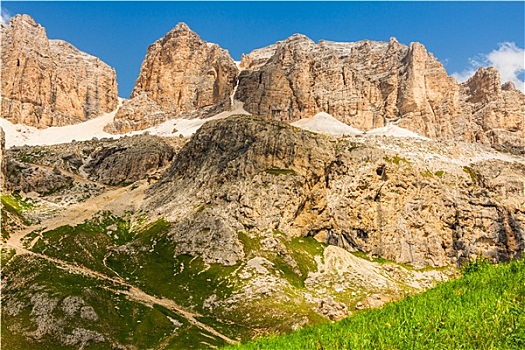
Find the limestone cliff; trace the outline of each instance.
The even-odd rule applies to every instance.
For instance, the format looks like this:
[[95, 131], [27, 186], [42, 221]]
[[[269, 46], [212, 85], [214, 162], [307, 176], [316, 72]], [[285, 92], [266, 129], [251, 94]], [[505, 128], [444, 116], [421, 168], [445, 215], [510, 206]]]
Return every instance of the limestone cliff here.
[[1, 88], [1, 117], [16, 123], [39, 127], [62, 126], [81, 122], [113, 110], [117, 107], [118, 95], [115, 70], [97, 58], [80, 51], [69, 43], [58, 40], [49, 40], [43, 27], [39, 25], [28, 15], [17, 15], [10, 20], [9, 24], [1, 27], [1, 73], [2, 77]]
[[204, 116], [230, 109], [231, 105], [231, 98], [235, 85], [238, 70], [234, 62], [227, 52], [215, 44], [205, 42], [184, 23], [179, 23], [176, 27], [149, 47], [129, 101], [125, 102], [122, 108], [117, 114], [113, 125], [106, 129], [111, 132], [124, 132], [143, 129], [159, 124], [168, 119], [183, 116], [187, 117]]
[[[176, 157], [170, 168], [150, 190], [144, 208], [173, 222], [172, 238], [183, 251], [178, 253], [196, 254], [210, 261], [233, 264], [244, 256], [237, 238], [237, 231], [279, 230], [290, 236], [314, 236], [323, 241], [352, 250], [359, 250], [399, 262], [422, 266], [442, 266], [485, 255], [496, 261], [522, 256], [525, 245], [523, 196], [525, 165], [516, 158], [508, 159], [494, 151], [475, 144], [437, 143], [433, 141], [374, 138], [353, 138], [333, 139], [294, 128], [278, 122], [240, 116], [205, 124]], [[483, 154], [491, 162], [473, 162], [468, 160]]]
[[[365, 131], [393, 123], [434, 139], [453, 139], [480, 142], [523, 153], [523, 116], [525, 112], [525, 95], [508, 85], [503, 89], [497, 73], [494, 69], [482, 70], [467, 83], [461, 85], [448, 75], [443, 66], [422, 44], [416, 42], [406, 46], [391, 38], [389, 42], [364, 41], [352, 43], [340, 43], [321, 41], [317, 44], [305, 36], [297, 34], [285, 40], [243, 56], [236, 98], [243, 102], [246, 110], [255, 115], [288, 122], [311, 117], [319, 112], [326, 112], [349, 125]], [[493, 90], [485, 90], [486, 85], [490, 85]]]
[[327, 112], [344, 122], [359, 129], [366, 130], [383, 126], [387, 123], [396, 121], [430, 137], [438, 137], [447, 132], [440, 124], [445, 124], [450, 134], [450, 119], [458, 114], [459, 89], [438, 61], [419, 43], [413, 43], [408, 47], [399, 43], [393, 37], [388, 43], [367, 41], [352, 43], [340, 43], [321, 41], [317, 44], [302, 35], [296, 35], [263, 50], [244, 56], [241, 66], [246, 68], [240, 76], [237, 98], [244, 102], [245, 109], [253, 114], [285, 121], [292, 121], [313, 116], [319, 112]]
[[481, 68], [466, 82], [461, 85], [461, 100], [464, 113], [469, 116], [478, 128], [469, 141], [481, 142], [491, 144], [497, 148], [515, 153], [523, 153], [525, 149], [525, 95], [515, 88], [511, 82], [502, 85], [499, 73], [495, 68]]

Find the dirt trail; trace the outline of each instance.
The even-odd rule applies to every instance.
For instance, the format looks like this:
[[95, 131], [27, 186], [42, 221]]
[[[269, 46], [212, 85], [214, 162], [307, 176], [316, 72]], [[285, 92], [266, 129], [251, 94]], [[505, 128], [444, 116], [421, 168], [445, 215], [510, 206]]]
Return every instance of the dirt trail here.
[[106, 281], [125, 288], [127, 290], [115, 290], [107, 288], [111, 292], [125, 295], [129, 298], [144, 305], [150, 306], [158, 304], [172, 311], [185, 318], [189, 323], [218, 337], [231, 344], [236, 344], [237, 342], [196, 319], [200, 314], [191, 312], [168, 299], [153, 296], [128, 283], [120, 277], [111, 277], [97, 271], [65, 261], [26, 249], [22, 243], [22, 239], [28, 234], [38, 229], [50, 230], [65, 225], [63, 224], [74, 225], [79, 224], [90, 218], [99, 211], [110, 208], [112, 212], [117, 213], [132, 209], [138, 209], [144, 197], [144, 191], [149, 186], [145, 183], [133, 189], [129, 187], [119, 188], [109, 191], [68, 208], [60, 215], [45, 221], [38, 225], [34, 225], [13, 233], [3, 247], [13, 249], [16, 254], [27, 254], [41, 258], [67, 269], [71, 272]]
[[43, 221], [39, 224], [27, 227], [22, 230], [14, 232], [10, 235], [6, 245], [14, 249], [16, 254], [20, 253], [18, 248], [22, 248], [22, 239], [30, 233], [36, 230], [51, 230], [67, 224], [73, 226], [82, 223], [101, 210], [110, 210], [116, 214], [121, 215], [128, 210], [136, 210], [142, 202], [144, 195], [144, 191], [149, 186], [145, 183], [133, 189], [130, 187], [120, 187], [103, 193], [97, 196], [91, 198], [82, 203], [78, 203], [67, 208], [60, 214], [52, 218]]
[[169, 299], [161, 298], [151, 295], [132, 285], [126, 282], [121, 277], [111, 277], [97, 271], [85, 267], [72, 264], [63, 260], [48, 256], [44, 254], [32, 252], [20, 246], [14, 247], [8, 243], [7, 247], [12, 248], [16, 248], [20, 254], [27, 254], [47, 260], [66, 269], [70, 272], [101, 280], [110, 282], [121, 287], [127, 288], [127, 290], [114, 290], [108, 287], [106, 289], [114, 293], [127, 295], [132, 300], [150, 307], [156, 304], [160, 305], [174, 312], [188, 320], [191, 324], [208, 332], [222, 339], [231, 344], [236, 344], [238, 342], [224, 335], [213, 328], [197, 320], [196, 317], [203, 316], [198, 313], [189, 311]]

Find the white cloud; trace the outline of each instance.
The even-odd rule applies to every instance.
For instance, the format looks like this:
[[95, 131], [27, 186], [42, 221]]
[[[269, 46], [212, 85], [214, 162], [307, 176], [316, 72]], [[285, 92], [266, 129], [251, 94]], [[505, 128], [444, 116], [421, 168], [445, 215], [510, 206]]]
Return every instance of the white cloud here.
[[6, 9], [2, 8], [0, 10], [0, 23], [3, 24], [7, 24], [12, 16], [10, 14]]
[[457, 80], [461, 82], [465, 81], [472, 76], [479, 67], [491, 66], [497, 69], [500, 73], [502, 83], [510, 81], [519, 89], [525, 93], [525, 82], [519, 77], [525, 70], [525, 49], [517, 47], [515, 43], [511, 42], [499, 43], [499, 48], [487, 54], [481, 54], [477, 57], [470, 60], [470, 67], [461, 72], [457, 72], [452, 74]]

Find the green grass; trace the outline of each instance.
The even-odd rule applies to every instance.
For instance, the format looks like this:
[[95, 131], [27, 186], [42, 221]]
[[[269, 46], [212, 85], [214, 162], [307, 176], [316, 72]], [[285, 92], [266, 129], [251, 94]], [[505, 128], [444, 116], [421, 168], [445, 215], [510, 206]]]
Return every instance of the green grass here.
[[392, 163], [398, 165], [402, 162], [407, 163], [405, 164], [410, 164], [410, 160], [409, 162], [406, 158], [400, 157], [397, 155], [396, 155], [392, 158], [391, 158], [387, 156], [384, 157], [384, 160], [390, 163]]
[[1, 217], [0, 231], [1, 239], [5, 240], [9, 239], [11, 230], [16, 227], [29, 225], [33, 222], [26, 217], [25, 213], [33, 208], [33, 204], [28, 201], [15, 192], [10, 195], [0, 195], [1, 205], [0, 213]]
[[273, 175], [295, 175], [296, 173], [293, 169], [275, 168], [269, 168], [264, 171], [267, 173]]
[[480, 261], [466, 267], [463, 278], [440, 284], [427, 292], [387, 305], [381, 309], [366, 311], [343, 321], [304, 329], [286, 336], [266, 337], [231, 349], [316, 349], [501, 349], [525, 349], [525, 260], [520, 260], [507, 264], [489, 265]]
[[[130, 230], [130, 225], [128, 220], [112, 215], [108, 212], [101, 212], [99, 215], [76, 226], [64, 226], [42, 233], [42, 237], [31, 250], [71, 262], [77, 263], [87, 267], [110, 275], [114, 275], [113, 271], [103, 264], [104, 258], [111, 248], [127, 243], [133, 238], [133, 234]], [[32, 239], [34, 235], [29, 235], [28, 240]]]
[[[129, 300], [126, 296], [113, 293], [108, 290], [116, 288], [108, 282], [97, 280], [82, 275], [70, 273], [66, 270], [57, 267], [43, 259], [23, 255], [15, 257], [4, 270], [3, 291], [2, 298], [24, 306], [19, 312], [7, 312], [5, 303], [2, 312], [2, 348], [13, 350], [78, 349], [80, 345], [72, 346], [60, 345], [56, 338], [56, 334], [52, 332], [46, 334], [40, 339], [36, 340], [23, 334], [36, 329], [35, 318], [32, 309], [35, 305], [34, 296], [45, 294], [49, 300], [56, 300], [56, 305], [48, 311], [50, 325], [59, 322], [65, 334], [71, 334], [75, 329], [82, 328], [103, 334], [105, 339], [103, 343], [90, 343], [86, 349], [111, 349], [110, 344], [120, 344], [120, 348], [135, 348], [143, 349], [156, 348], [161, 341], [172, 336], [175, 328], [168, 316], [179, 321], [183, 327], [190, 327], [188, 322], [176, 315], [170, 314], [161, 308], [149, 307]], [[85, 305], [91, 306], [98, 316], [98, 320], [86, 320], [81, 318], [78, 313], [74, 315], [67, 315], [62, 308], [64, 298], [73, 296], [83, 298]]]
[[446, 172], [442, 170], [439, 170], [435, 172], [434, 175], [440, 178], [446, 173]]
[[383, 257], [374, 257], [369, 255], [369, 254], [362, 251], [353, 251], [355, 252], [351, 252], [351, 254], [359, 258], [373, 262], [380, 263], [380, 264], [387, 263], [392, 263], [406, 267], [405, 265], [396, 263], [394, 261], [382, 258]]
[[[33, 205], [29, 202], [21, 197], [18, 193], [14, 193], [10, 195], [1, 195], [0, 198], [2, 204], [3, 210], [4, 210], [20, 218], [22, 222], [27, 226], [32, 223], [23, 215], [25, 211], [32, 209]], [[6, 218], [3, 214], [2, 219]]]
[[2, 204], [10, 207], [15, 210], [21, 212], [19, 211], [27, 210], [33, 208], [33, 205], [25, 199], [22, 198], [19, 193], [15, 192], [10, 195], [3, 195], [1, 196]]
[[478, 175], [476, 173], [471, 167], [465, 166], [464, 165], [463, 170], [464, 172], [468, 174], [474, 183], [477, 183], [478, 179]]
[[317, 269], [317, 264], [315, 261], [314, 256], [323, 256], [324, 247], [325, 245], [317, 241], [312, 237], [303, 237], [299, 238], [293, 238], [289, 241], [285, 239], [280, 240], [286, 247], [293, 259], [297, 264], [298, 274], [295, 270], [290, 271], [290, 265], [285, 262], [281, 270], [287, 275], [294, 277], [288, 281], [296, 287], [304, 288], [304, 282], [307, 277], [309, 272], [315, 272]]

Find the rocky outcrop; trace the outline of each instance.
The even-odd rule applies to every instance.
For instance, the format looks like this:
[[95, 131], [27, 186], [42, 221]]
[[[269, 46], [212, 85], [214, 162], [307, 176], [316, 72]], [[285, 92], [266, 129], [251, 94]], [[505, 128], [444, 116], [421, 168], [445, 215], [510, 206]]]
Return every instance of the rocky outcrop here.
[[10, 20], [9, 24], [1, 27], [2, 52], [1, 57], [2, 67], [1, 98], [1, 117], [13, 122], [42, 128], [49, 126], [62, 126], [81, 122], [114, 110], [118, 103], [118, 95], [115, 70], [97, 58], [80, 51], [70, 44], [59, 40], [48, 40], [45, 29], [39, 25], [28, 15], [17, 15]]
[[90, 179], [107, 184], [113, 185], [131, 183], [139, 180], [158, 177], [158, 172], [166, 167], [171, 161], [175, 152], [173, 148], [161, 138], [147, 135], [143, 135], [120, 140], [98, 148], [92, 152], [83, 167], [83, 171], [88, 173]]
[[493, 145], [497, 149], [518, 153], [525, 153], [525, 146], [524, 142], [525, 136], [525, 95], [514, 87], [510, 81], [502, 86], [499, 73], [495, 68], [481, 68], [466, 82], [461, 85], [461, 100], [464, 113], [469, 116], [478, 128], [469, 141], [481, 142]]
[[[174, 229], [172, 236], [176, 244], [183, 241], [193, 249], [192, 254], [207, 255], [198, 243], [206, 240], [205, 251], [228, 251], [223, 259], [215, 257], [209, 261], [233, 264], [244, 255], [238, 247], [237, 231], [280, 230], [290, 236], [314, 236], [320, 240], [351, 250], [356, 250], [417, 266], [443, 266], [484, 255], [498, 261], [521, 256], [525, 247], [525, 229], [523, 199], [525, 165], [502, 156], [481, 146], [437, 143], [433, 141], [406, 139], [390, 139], [358, 138], [334, 139], [294, 128], [278, 122], [240, 116], [206, 123], [182, 150], [157, 184], [150, 189], [143, 208], [172, 222], [191, 220], [192, 224], [184, 226], [184, 232]], [[487, 166], [483, 163], [468, 163], [473, 154], [495, 159]], [[458, 161], [458, 148], [472, 151]]]
[[182, 116], [190, 117], [204, 116], [221, 112], [231, 108], [231, 98], [235, 86], [238, 69], [228, 53], [217, 45], [205, 42], [184, 23], [179, 23], [176, 27], [149, 47], [129, 101], [124, 102], [123, 107], [117, 114], [113, 125], [106, 129], [110, 132], [124, 132], [143, 129], [159, 124], [168, 119]]
[[[162, 171], [169, 165], [174, 155], [181, 147], [185, 140], [176, 138], [172, 140], [164, 139], [149, 135], [140, 135], [131, 137], [126, 137], [116, 140], [107, 139], [78, 142], [48, 146], [32, 146], [14, 147], [8, 150], [10, 163], [13, 163], [11, 173], [17, 177], [24, 177], [23, 172], [37, 170], [22, 170], [28, 168], [47, 168], [49, 173], [55, 173], [62, 171], [90, 180], [110, 185], [128, 184], [140, 180], [148, 179], [153, 180], [157, 179]], [[17, 181], [11, 180], [11, 186], [15, 186], [15, 189], [26, 191], [16, 185], [21, 181], [31, 181], [30, 177], [23, 180]]]
[[48, 195], [71, 187], [74, 181], [73, 177], [63, 174], [57, 167], [52, 168], [41, 166], [35, 166], [14, 161], [9, 161], [7, 170], [8, 182], [8, 191], [20, 191], [26, 193], [34, 192], [43, 195]]
[[392, 123], [434, 139], [452, 139], [481, 142], [514, 151], [523, 151], [523, 132], [522, 117], [525, 110], [524, 95], [507, 84], [503, 90], [495, 69], [488, 69], [494, 73], [487, 74], [482, 70], [466, 84], [460, 85], [448, 75], [441, 63], [419, 43], [412, 43], [408, 46], [401, 44], [394, 38], [387, 42], [364, 41], [352, 43], [338, 43], [322, 41], [316, 44], [305, 36], [297, 34], [285, 40], [243, 56], [236, 98], [244, 103], [244, 108], [252, 114], [287, 122], [311, 117], [320, 112], [329, 113], [344, 123], [365, 131]]

